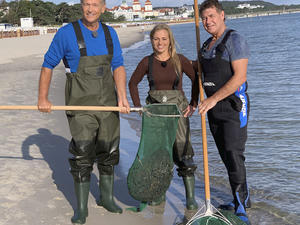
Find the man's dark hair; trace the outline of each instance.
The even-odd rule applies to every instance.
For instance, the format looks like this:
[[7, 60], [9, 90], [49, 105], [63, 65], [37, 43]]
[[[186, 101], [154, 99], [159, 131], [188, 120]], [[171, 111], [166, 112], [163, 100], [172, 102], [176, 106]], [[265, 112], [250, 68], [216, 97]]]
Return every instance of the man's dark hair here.
[[223, 11], [223, 8], [221, 4], [218, 0], [206, 0], [202, 2], [200, 6], [200, 15], [201, 15], [203, 11], [209, 8], [213, 8], [215, 7], [219, 13], [220, 12]]

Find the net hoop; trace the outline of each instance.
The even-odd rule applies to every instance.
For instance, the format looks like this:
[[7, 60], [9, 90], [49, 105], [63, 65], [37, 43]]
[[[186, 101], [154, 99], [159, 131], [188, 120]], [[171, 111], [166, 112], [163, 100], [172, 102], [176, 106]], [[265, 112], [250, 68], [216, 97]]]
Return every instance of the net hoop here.
[[221, 212], [212, 205], [210, 204], [208, 204], [208, 206], [205, 205], [200, 208], [197, 212], [186, 224], [187, 225], [196, 225], [195, 221], [196, 222], [207, 217], [209, 217], [210, 218], [206, 220], [206, 225], [213, 225], [214, 221], [210, 223], [210, 219], [216, 219], [223, 223], [223, 224], [230, 225], [235, 225], [235, 223], [231, 223]]
[[[177, 105], [176, 104], [162, 103], [153, 103], [155, 104], [150, 104], [146, 106], [143, 108], [143, 112], [146, 116], [151, 117], [162, 117], [169, 118], [182, 117], [182, 115]], [[168, 109], [166, 112], [165, 110], [163, 115], [163, 113], [159, 113], [157, 112], [162, 110], [152, 110], [155, 109], [160, 109]]]
[[149, 112], [146, 108], [143, 113], [144, 113], [149, 117], [164, 117], [171, 118], [178, 117], [182, 117], [182, 115], [168, 115], [160, 114], [156, 114]]

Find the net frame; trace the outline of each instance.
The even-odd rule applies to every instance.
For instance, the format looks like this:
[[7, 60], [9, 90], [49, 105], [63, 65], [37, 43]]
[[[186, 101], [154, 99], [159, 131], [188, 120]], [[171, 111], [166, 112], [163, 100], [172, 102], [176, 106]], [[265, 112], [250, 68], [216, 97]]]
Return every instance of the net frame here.
[[228, 220], [221, 212], [210, 203], [210, 200], [206, 200], [206, 204], [201, 207], [194, 215], [186, 224], [187, 225], [197, 225], [193, 223], [197, 222], [200, 218], [200, 220], [206, 218], [204, 217], [209, 217], [206, 222], [205, 225], [211, 225], [215, 224], [215, 221], [210, 222], [210, 219], [216, 219], [220, 222], [224, 224], [231, 225], [237, 225], [237, 223], [233, 223]]
[[[145, 116], [154, 117], [181, 117], [183, 116], [177, 105], [178, 104], [158, 103], [154, 103], [144, 106], [142, 112], [147, 115]], [[157, 108], [155, 107], [160, 108], [166, 108], [168, 107], [169, 109], [170, 110], [165, 113], [159, 113], [153, 112], [153, 109]], [[171, 111], [173, 110], [175, 113], [176, 111], [176, 114], [172, 113], [166, 113]]]

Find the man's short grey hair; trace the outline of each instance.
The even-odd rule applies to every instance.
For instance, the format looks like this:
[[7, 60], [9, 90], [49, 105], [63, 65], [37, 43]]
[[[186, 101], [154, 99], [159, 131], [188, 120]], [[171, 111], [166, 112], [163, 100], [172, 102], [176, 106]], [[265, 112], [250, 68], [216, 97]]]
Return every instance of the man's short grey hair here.
[[[106, 4], [106, 0], [99, 0], [104, 4]], [[82, 4], [84, 0], [80, 0], [81, 5]]]

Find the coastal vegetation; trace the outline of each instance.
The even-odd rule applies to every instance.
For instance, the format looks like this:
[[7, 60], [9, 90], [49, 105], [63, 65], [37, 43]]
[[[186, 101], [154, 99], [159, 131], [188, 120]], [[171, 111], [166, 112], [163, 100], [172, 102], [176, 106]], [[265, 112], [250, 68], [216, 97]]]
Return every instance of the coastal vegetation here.
[[[80, 4], [75, 4], [71, 5], [65, 2], [58, 4], [51, 2], [46, 2], [39, 0], [34, 0], [30, 1], [24, 0], [16, 1], [7, 2], [3, 1], [0, 5], [0, 23], [7, 23], [15, 25], [15, 24], [20, 25], [20, 18], [32, 17], [36, 26], [57, 25], [74, 21], [81, 18], [81, 8]], [[100, 16], [103, 22], [119, 22], [125, 20], [125, 17], [114, 18], [113, 14], [109, 12], [106, 12]]]
[[[7, 23], [15, 25], [20, 25], [20, 18], [32, 17], [36, 26], [59, 25], [73, 21], [81, 17], [81, 11], [80, 4], [69, 4], [65, 2], [60, 3], [56, 4], [52, 2], [46, 2], [39, 0], [33, 0], [29, 1], [25, 0], [18, 0], [7, 2], [4, 0], [0, 1], [0, 23]], [[273, 11], [277, 11], [300, 10], [300, 5], [275, 5], [271, 3], [263, 1], [222, 1], [222, 4], [227, 15], [240, 14], [248, 14], [253, 13]], [[115, 19], [113, 13], [109, 12], [105, 12], [101, 17], [102, 22], [120, 22], [125, 20], [124, 16], [121, 16]], [[258, 5], [263, 7], [251, 8], [237, 8], [241, 4], [245, 4]], [[180, 12], [180, 7], [174, 8], [175, 12]], [[155, 19], [154, 17], [149, 19]]]

